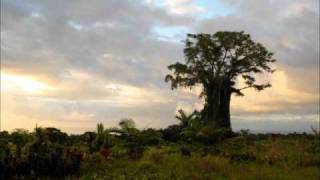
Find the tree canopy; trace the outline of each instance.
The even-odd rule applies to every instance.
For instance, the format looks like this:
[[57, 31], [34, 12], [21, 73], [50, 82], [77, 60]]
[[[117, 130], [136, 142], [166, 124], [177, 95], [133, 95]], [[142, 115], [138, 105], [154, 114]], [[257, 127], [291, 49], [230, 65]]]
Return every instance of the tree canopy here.
[[[250, 35], [243, 32], [235, 32], [221, 31], [214, 34], [188, 34], [185, 43], [184, 53], [185, 57], [185, 63], [178, 62], [167, 67], [174, 73], [166, 75], [165, 81], [171, 83], [172, 90], [179, 87], [192, 87], [196, 85], [202, 85], [203, 90], [199, 97], [205, 97], [205, 105], [203, 111], [203, 118], [209, 122], [213, 122], [214, 126], [221, 127], [230, 127], [230, 105], [231, 95], [235, 94], [240, 96], [244, 95], [243, 90], [249, 88], [253, 88], [260, 91], [272, 85], [269, 83], [258, 84], [256, 80], [256, 74], [271, 73], [275, 70], [269, 65], [274, 62], [273, 53], [268, 51], [262, 44], [255, 42], [251, 39]], [[245, 86], [241, 87], [237, 83], [238, 77], [242, 77], [244, 81]]]

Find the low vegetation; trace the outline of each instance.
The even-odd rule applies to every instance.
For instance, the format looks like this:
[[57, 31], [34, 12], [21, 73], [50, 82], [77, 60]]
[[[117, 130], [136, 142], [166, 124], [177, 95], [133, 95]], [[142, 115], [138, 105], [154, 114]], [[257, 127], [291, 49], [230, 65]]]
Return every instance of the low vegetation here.
[[[60, 178], [67, 177], [71, 179], [318, 179], [320, 164], [320, 148], [319, 135], [315, 130], [313, 134], [252, 134], [248, 131], [243, 130], [236, 133], [223, 129], [209, 131], [206, 126], [197, 125], [197, 128], [191, 128], [191, 122], [186, 125], [186, 115], [179, 125], [174, 125], [162, 130], [149, 129], [141, 130], [136, 129], [133, 120], [127, 119], [120, 121], [120, 128], [113, 128], [105, 129], [102, 124], [97, 124], [97, 132], [87, 132], [80, 135], [68, 135], [55, 128], [37, 128], [32, 132], [18, 129], [11, 133], [2, 130], [0, 136], [0, 179], [23, 178]], [[192, 117], [188, 121], [193, 121]]]

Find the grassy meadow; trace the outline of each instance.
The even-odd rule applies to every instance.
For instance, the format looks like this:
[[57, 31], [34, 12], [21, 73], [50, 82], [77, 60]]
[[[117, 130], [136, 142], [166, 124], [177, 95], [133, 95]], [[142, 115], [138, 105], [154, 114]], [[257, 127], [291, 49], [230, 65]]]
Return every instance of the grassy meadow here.
[[218, 130], [206, 136], [200, 133], [195, 134], [185, 133], [186, 129], [176, 125], [160, 130], [151, 129], [139, 130], [134, 127], [134, 121], [125, 120], [119, 123], [120, 128], [104, 129], [103, 124], [98, 124], [96, 132], [87, 132], [80, 135], [69, 135], [55, 128], [36, 128], [34, 132], [18, 129], [10, 133], [3, 130], [0, 134], [0, 179], [117, 179], [121, 180], [132, 179], [192, 179], [196, 180], [217, 179], [306, 179], [320, 179], [320, 148], [319, 135], [316, 131], [312, 134], [300, 134], [294, 133], [285, 135], [281, 134], [253, 134], [246, 130], [235, 132], [224, 130]]
[[272, 135], [266, 136], [262, 138], [256, 135], [250, 135], [248, 136], [239, 136], [231, 138], [220, 144], [213, 146], [189, 145], [192, 151], [190, 156], [186, 156], [181, 153], [181, 146], [189, 146], [183, 145], [171, 144], [149, 147], [145, 150], [141, 158], [132, 160], [132, 159], [111, 157], [106, 162], [101, 158], [93, 159], [82, 164], [81, 169], [77, 175], [72, 177], [83, 179], [182, 179], [192, 179], [196, 180], [215, 179], [298, 179], [318, 179], [320, 176], [320, 161], [319, 144], [315, 145], [315, 138], [303, 135], [289, 136], [282, 136], [272, 137]]

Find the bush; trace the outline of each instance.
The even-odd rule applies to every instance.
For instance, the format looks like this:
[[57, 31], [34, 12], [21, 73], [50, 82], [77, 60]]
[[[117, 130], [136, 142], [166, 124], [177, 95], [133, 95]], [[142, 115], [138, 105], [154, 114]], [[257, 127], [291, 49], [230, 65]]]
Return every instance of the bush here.
[[162, 136], [164, 140], [171, 142], [178, 142], [178, 141], [180, 138], [180, 134], [182, 129], [181, 126], [177, 125], [172, 125], [167, 128], [161, 131], [162, 132]]
[[145, 130], [141, 131], [141, 132], [138, 137], [139, 138], [139, 142], [143, 145], [145, 146], [150, 145], [157, 145], [162, 144], [164, 140], [162, 139], [161, 134], [159, 131], [155, 130], [150, 128], [150, 129]]
[[153, 147], [146, 150], [143, 155], [142, 160], [149, 161], [156, 163], [159, 163], [163, 161], [165, 157], [173, 154], [178, 154], [180, 153], [178, 148], [167, 146], [165, 147]]
[[91, 155], [89, 160], [94, 163], [99, 163], [103, 162], [105, 158], [98, 152], [96, 152]]
[[211, 126], [204, 126], [197, 135], [199, 135], [198, 136], [200, 140], [201, 141], [206, 144], [215, 144], [221, 142], [225, 139], [233, 136], [231, 129], [227, 128], [225, 128], [217, 129]]
[[111, 158], [114, 159], [119, 159], [126, 158], [127, 156], [128, 151], [127, 150], [126, 148], [120, 145], [116, 145], [112, 147], [111, 150]]

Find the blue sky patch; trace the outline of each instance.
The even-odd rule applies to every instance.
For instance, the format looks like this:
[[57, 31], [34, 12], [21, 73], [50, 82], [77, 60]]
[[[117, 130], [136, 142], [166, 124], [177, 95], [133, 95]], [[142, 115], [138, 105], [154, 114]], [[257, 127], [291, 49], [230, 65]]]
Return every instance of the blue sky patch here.
[[214, 17], [225, 16], [232, 14], [236, 11], [235, 10], [233, 7], [228, 6], [220, 1], [221, 0], [197, 0], [195, 4], [205, 9], [205, 12], [200, 14], [198, 17], [201, 19], [214, 18]]
[[154, 26], [152, 30], [153, 35], [156, 36], [157, 39], [171, 41], [179, 41], [185, 39], [185, 37], [187, 33], [191, 33], [191, 31], [189, 28], [181, 26]]

